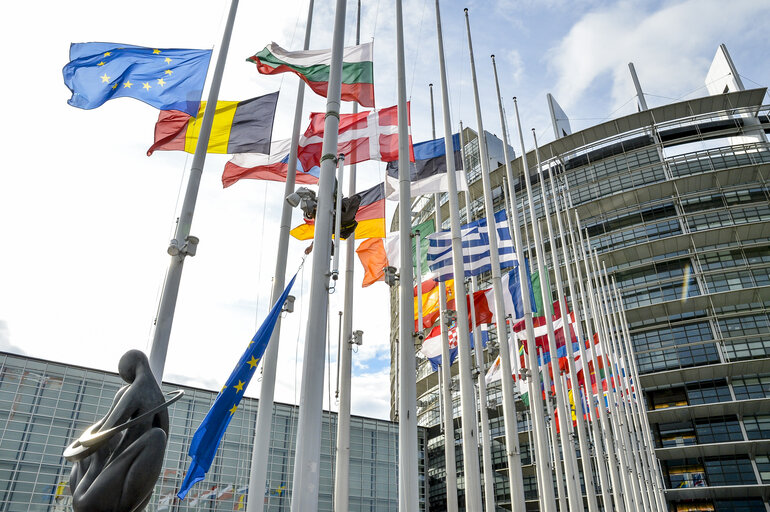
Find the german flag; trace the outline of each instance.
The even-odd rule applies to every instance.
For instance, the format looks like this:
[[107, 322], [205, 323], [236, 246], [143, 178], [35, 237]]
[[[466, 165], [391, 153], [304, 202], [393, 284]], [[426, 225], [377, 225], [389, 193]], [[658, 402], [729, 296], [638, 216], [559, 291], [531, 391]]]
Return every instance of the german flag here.
[[[385, 184], [381, 183], [369, 189], [358, 194], [361, 198], [360, 205], [356, 214], [355, 218], [358, 223], [355, 232], [355, 238], [359, 240], [370, 238], [383, 238], [386, 236], [385, 223]], [[302, 224], [292, 229], [290, 233], [293, 237], [299, 240], [308, 240], [313, 238], [314, 234], [314, 220], [306, 220]]]

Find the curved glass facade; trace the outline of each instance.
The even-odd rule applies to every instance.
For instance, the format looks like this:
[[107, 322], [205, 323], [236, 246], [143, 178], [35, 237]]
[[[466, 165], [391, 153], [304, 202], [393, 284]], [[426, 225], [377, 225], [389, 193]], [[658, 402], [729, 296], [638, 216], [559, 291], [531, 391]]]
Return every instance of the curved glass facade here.
[[[540, 147], [541, 166], [554, 172], [557, 189], [568, 190], [590, 242], [616, 282], [625, 307], [656, 448], [671, 510], [765, 510], [770, 492], [770, 226], [770, 148], [765, 131], [770, 132], [769, 106], [763, 106], [764, 88], [696, 99], [656, 108], [598, 125]], [[418, 370], [418, 398], [425, 407], [418, 409], [421, 425], [428, 428], [429, 500], [433, 511], [445, 508], [443, 432], [439, 424], [437, 376], [424, 361]], [[537, 484], [529, 453], [529, 414], [519, 401], [519, 427], [527, 509], [537, 510]], [[503, 442], [492, 445], [498, 506], [510, 502]], [[468, 163], [472, 220], [484, 215], [479, 172]], [[504, 436], [499, 383], [489, 389], [492, 436]], [[532, 174], [536, 216], [544, 215], [534, 153], [526, 155]], [[496, 211], [504, 207], [502, 186], [505, 169], [501, 166], [491, 172]], [[526, 196], [523, 177], [515, 183], [521, 219]], [[526, 226], [525, 246], [533, 250], [532, 226]], [[513, 164], [514, 174], [521, 174], [521, 156]], [[453, 393], [455, 418], [459, 413], [459, 396]], [[475, 139], [468, 142], [466, 154], [474, 154]], [[497, 355], [494, 347], [485, 357], [488, 364]], [[434, 214], [428, 207], [415, 222]], [[481, 286], [488, 287], [490, 276], [481, 276]], [[458, 472], [462, 472], [461, 452], [457, 449]], [[460, 420], [455, 422], [456, 443], [459, 439]]]

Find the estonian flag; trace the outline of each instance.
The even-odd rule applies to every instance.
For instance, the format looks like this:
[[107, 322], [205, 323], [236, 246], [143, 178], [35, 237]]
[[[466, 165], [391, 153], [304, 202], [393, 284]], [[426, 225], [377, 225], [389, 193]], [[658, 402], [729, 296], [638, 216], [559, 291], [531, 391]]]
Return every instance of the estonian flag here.
[[[415, 161], [410, 163], [411, 197], [448, 191], [446, 153], [444, 137], [413, 145]], [[387, 162], [386, 170], [387, 174], [386, 180], [387, 188], [386, 192], [388, 200], [397, 200], [399, 195], [398, 188], [398, 161]], [[463, 170], [463, 164], [461, 155], [459, 134], [454, 134], [452, 138], [453, 142], [454, 156], [458, 190], [467, 190], [467, 184]]]

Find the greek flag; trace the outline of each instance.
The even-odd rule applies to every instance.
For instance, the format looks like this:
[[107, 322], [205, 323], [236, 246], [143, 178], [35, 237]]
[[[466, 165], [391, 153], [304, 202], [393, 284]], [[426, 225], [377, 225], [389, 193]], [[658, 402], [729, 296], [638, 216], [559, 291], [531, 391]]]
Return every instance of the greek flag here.
[[[461, 232], [465, 277], [474, 276], [491, 270], [491, 261], [487, 219], [483, 218], [461, 227]], [[427, 259], [430, 269], [438, 274], [437, 281], [444, 281], [453, 278], [451, 234], [448, 230], [427, 235], [430, 244], [427, 255]], [[506, 213], [504, 209], [494, 213], [498, 239], [498, 249], [501, 270], [516, 265], [518, 261], [510, 231], [508, 227]]]

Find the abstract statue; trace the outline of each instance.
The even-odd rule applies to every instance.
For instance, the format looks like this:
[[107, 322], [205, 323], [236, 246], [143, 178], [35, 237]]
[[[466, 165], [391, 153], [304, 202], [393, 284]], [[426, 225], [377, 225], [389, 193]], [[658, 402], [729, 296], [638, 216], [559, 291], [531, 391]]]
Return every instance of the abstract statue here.
[[116, 394], [111, 407], [106, 416], [90, 427], [64, 451], [64, 457], [74, 463], [70, 478], [70, 488], [73, 498], [74, 512], [138, 512], [145, 508], [150, 499], [162, 466], [169, 428], [168, 406], [184, 394], [181, 390], [173, 392], [170, 401], [166, 400], [153, 375], [145, 354], [137, 350], [130, 350], [121, 357], [119, 364], [119, 374], [126, 383]]

